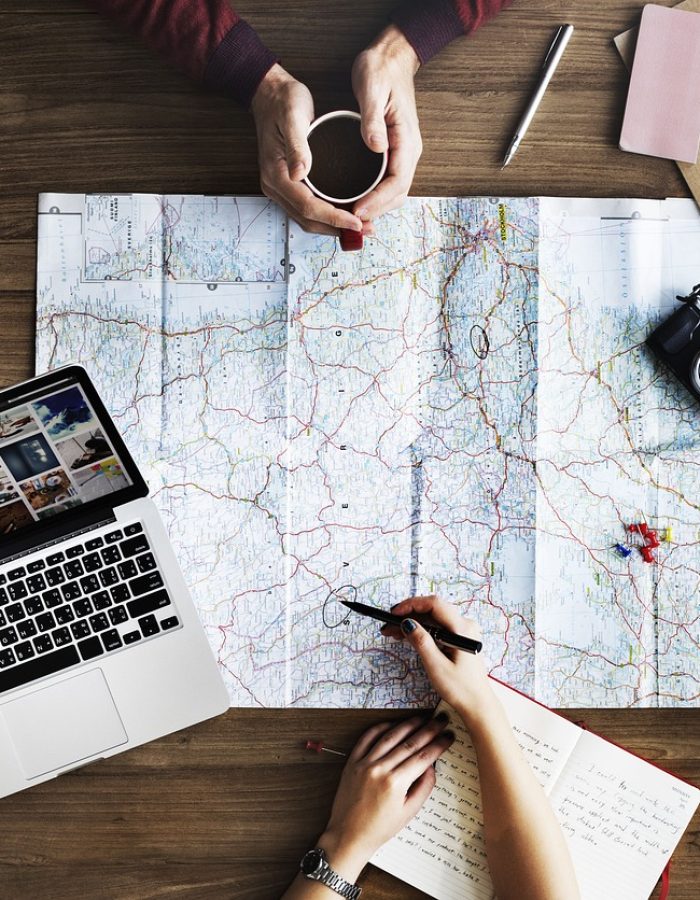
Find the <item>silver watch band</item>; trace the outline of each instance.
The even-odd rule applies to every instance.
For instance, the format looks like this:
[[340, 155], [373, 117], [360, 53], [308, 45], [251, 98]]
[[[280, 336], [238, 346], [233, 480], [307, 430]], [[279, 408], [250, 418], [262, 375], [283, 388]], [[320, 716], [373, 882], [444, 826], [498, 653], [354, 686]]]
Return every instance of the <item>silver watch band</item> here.
[[329, 864], [324, 849], [317, 848], [308, 852], [302, 860], [299, 868], [305, 877], [318, 882], [328, 887], [346, 900], [358, 900], [363, 890], [358, 885], [350, 883], [332, 869]]
[[362, 890], [358, 885], [350, 883], [339, 875], [328, 866], [319, 880], [324, 885], [329, 887], [341, 896], [347, 900], [358, 900]]

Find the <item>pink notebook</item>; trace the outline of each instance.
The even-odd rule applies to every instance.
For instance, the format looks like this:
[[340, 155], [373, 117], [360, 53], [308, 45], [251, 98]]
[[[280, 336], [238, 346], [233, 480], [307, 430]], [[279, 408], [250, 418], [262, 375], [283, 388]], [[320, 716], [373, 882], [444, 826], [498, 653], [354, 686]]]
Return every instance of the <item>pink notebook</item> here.
[[649, 4], [644, 7], [637, 43], [619, 146], [622, 150], [692, 163], [697, 162], [700, 143], [700, 13], [686, 11]]

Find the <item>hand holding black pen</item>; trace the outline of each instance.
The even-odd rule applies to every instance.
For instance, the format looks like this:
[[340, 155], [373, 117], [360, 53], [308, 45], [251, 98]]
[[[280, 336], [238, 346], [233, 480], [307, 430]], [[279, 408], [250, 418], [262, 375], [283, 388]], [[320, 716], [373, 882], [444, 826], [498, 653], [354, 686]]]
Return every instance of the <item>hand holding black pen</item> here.
[[[482, 642], [453, 632], [433, 623], [421, 623], [425, 629], [435, 641], [439, 641], [452, 647], [475, 654], [482, 650]], [[390, 625], [401, 627], [406, 618], [363, 603], [341, 600], [342, 605], [362, 615], [376, 619]]]

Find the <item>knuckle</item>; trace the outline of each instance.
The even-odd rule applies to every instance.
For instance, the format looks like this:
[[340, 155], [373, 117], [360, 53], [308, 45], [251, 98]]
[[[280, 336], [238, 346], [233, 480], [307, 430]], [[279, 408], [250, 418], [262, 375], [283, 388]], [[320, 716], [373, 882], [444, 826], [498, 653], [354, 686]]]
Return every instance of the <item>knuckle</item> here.
[[409, 735], [402, 743], [404, 750], [411, 754], [413, 754], [417, 748], [417, 742], [415, 738]]

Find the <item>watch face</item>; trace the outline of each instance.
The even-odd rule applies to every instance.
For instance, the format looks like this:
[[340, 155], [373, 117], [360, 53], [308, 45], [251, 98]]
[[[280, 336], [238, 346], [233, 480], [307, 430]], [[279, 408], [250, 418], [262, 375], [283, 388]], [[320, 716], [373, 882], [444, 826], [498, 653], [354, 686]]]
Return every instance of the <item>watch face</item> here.
[[303, 874], [307, 876], [315, 874], [321, 867], [324, 855], [322, 849], [315, 849], [306, 853], [301, 862], [301, 870]]

